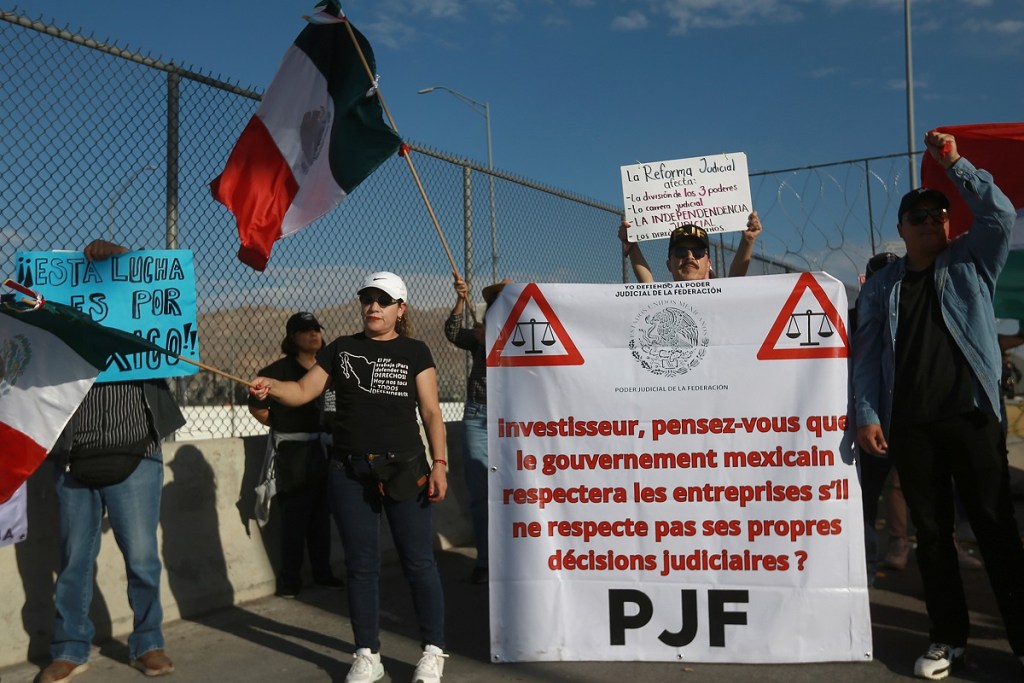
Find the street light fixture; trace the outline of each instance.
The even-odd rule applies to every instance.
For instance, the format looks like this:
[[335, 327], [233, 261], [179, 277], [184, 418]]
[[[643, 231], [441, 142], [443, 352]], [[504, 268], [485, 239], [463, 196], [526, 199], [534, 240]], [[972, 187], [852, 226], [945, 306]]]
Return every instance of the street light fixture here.
[[113, 241], [114, 223], [115, 214], [114, 212], [117, 200], [124, 194], [135, 180], [144, 172], [149, 172], [157, 170], [157, 167], [153, 165], [147, 165], [138, 169], [125, 178], [124, 182], [117, 192], [112, 194], [109, 200], [107, 222], [107, 237], [108, 241]]
[[[486, 126], [487, 156], [488, 170], [493, 172], [493, 164], [490, 115], [489, 103], [478, 101], [446, 86], [434, 86], [418, 90], [418, 94], [426, 94], [436, 91], [445, 91], [462, 101], [484, 117]], [[492, 282], [498, 282], [497, 269], [498, 254], [497, 249], [497, 240], [496, 217], [494, 193], [494, 174], [488, 174], [489, 186], [490, 213], [491, 225], [492, 275]]]

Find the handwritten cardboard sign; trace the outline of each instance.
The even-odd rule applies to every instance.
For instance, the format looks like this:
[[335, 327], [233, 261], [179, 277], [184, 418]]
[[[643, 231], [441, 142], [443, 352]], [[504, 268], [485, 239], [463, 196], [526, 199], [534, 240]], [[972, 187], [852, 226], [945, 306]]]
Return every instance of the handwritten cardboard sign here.
[[[186, 250], [146, 250], [130, 252], [101, 261], [88, 261], [82, 252], [61, 251], [45, 252], [20, 252], [16, 254], [17, 280], [50, 300], [69, 305], [87, 314], [97, 323], [132, 333], [183, 357], [199, 361], [199, 338], [196, 320], [196, 292], [192, 253]], [[196, 374], [198, 367], [162, 353], [145, 353], [126, 356], [113, 355], [108, 360], [108, 366], [99, 374], [98, 382], [174, 377]]]
[[698, 225], [709, 234], [744, 230], [752, 207], [746, 156], [743, 152], [621, 166], [621, 173], [626, 221], [632, 223], [627, 235], [630, 241], [642, 241], [669, 237], [673, 229], [684, 224]]

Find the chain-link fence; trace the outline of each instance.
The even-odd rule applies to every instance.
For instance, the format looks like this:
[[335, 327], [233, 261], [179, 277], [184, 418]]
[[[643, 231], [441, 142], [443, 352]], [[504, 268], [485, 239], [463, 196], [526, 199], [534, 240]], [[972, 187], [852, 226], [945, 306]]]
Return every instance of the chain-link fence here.
[[[221, 170], [239, 134], [255, 110], [260, 95], [199, 72], [128, 52], [10, 12], [0, 12], [0, 264], [12, 269], [15, 252], [81, 248], [93, 238], [106, 238], [133, 248], [182, 248], [194, 252], [203, 363], [245, 379], [278, 356], [286, 318], [297, 310], [313, 310], [327, 328], [327, 338], [360, 328], [354, 293], [363, 276], [374, 269], [398, 272], [409, 285], [414, 335], [428, 342], [438, 366], [442, 401], [462, 402], [467, 365], [465, 354], [444, 340], [442, 326], [454, 300], [449, 263], [403, 160], [394, 157], [380, 167], [339, 208], [306, 230], [279, 242], [267, 271], [257, 274], [236, 260], [238, 240], [232, 215], [212, 199], [207, 185]], [[417, 169], [458, 266], [475, 295], [496, 276], [514, 281], [612, 283], [627, 277], [616, 232], [621, 210], [413, 144]], [[895, 213], [907, 159], [905, 154], [812, 167], [752, 174], [752, 193], [766, 230], [755, 251], [751, 274], [825, 269], [854, 288], [867, 257], [895, 238]], [[191, 408], [187, 436], [234, 436], [251, 432], [243, 386], [206, 372], [175, 382], [180, 400]], [[717, 238], [716, 272], [726, 272], [737, 235]], [[493, 178], [494, 206], [492, 222], [489, 178]], [[460, 417], [453, 405], [445, 419]]]

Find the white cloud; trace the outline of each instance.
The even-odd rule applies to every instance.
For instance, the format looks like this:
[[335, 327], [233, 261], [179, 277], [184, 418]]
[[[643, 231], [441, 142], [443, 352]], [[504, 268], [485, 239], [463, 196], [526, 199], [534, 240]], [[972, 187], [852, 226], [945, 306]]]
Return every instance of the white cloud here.
[[618, 16], [613, 19], [611, 25], [611, 29], [619, 31], [635, 31], [645, 29], [649, 23], [646, 15], [639, 11], [634, 10], [623, 16]]
[[812, 79], [819, 79], [826, 78], [835, 74], [840, 71], [839, 67], [832, 66], [828, 67], [820, 67], [809, 72], [808, 77]]
[[459, 0], [412, 0], [411, 7], [413, 13], [424, 13], [433, 18], [450, 18], [460, 15], [463, 9]]
[[663, 10], [673, 23], [672, 33], [681, 34], [693, 29], [708, 28], [726, 28], [739, 25], [750, 25], [762, 20], [777, 22], [794, 21], [802, 16], [795, 4], [784, 0], [666, 0], [662, 4]]
[[986, 33], [1003, 36], [1011, 36], [1024, 35], [1024, 20], [1019, 20], [1008, 19], [1000, 21], [984, 21], [972, 22], [968, 26], [968, 30], [978, 33]]
[[401, 48], [416, 40], [419, 34], [415, 28], [400, 20], [395, 19], [383, 13], [378, 20], [361, 26], [364, 33], [371, 39], [374, 44], [380, 44], [395, 49]]

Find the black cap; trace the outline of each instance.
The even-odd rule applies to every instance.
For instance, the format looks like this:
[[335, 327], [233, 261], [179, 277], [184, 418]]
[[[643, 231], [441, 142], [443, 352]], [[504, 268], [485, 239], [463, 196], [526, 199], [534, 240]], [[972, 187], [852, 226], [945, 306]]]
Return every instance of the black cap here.
[[672, 251], [677, 244], [684, 241], [697, 241], [706, 249], [710, 248], [709, 238], [705, 230], [695, 225], [687, 224], [675, 228], [671, 234], [669, 242], [669, 255], [671, 256]]
[[882, 252], [871, 257], [868, 261], [865, 268], [865, 281], [869, 279], [876, 273], [884, 268], [891, 263], [895, 262], [899, 257], [895, 254], [891, 252]]
[[915, 206], [918, 202], [926, 200], [932, 201], [942, 208], [949, 208], [949, 202], [945, 194], [940, 191], [924, 187], [920, 187], [911, 191], [904, 195], [900, 203], [897, 222], [901, 222], [904, 214]]
[[312, 313], [306, 312], [298, 312], [291, 316], [286, 323], [286, 333], [290, 334], [301, 331], [305, 331], [313, 329], [323, 330], [323, 327]]

